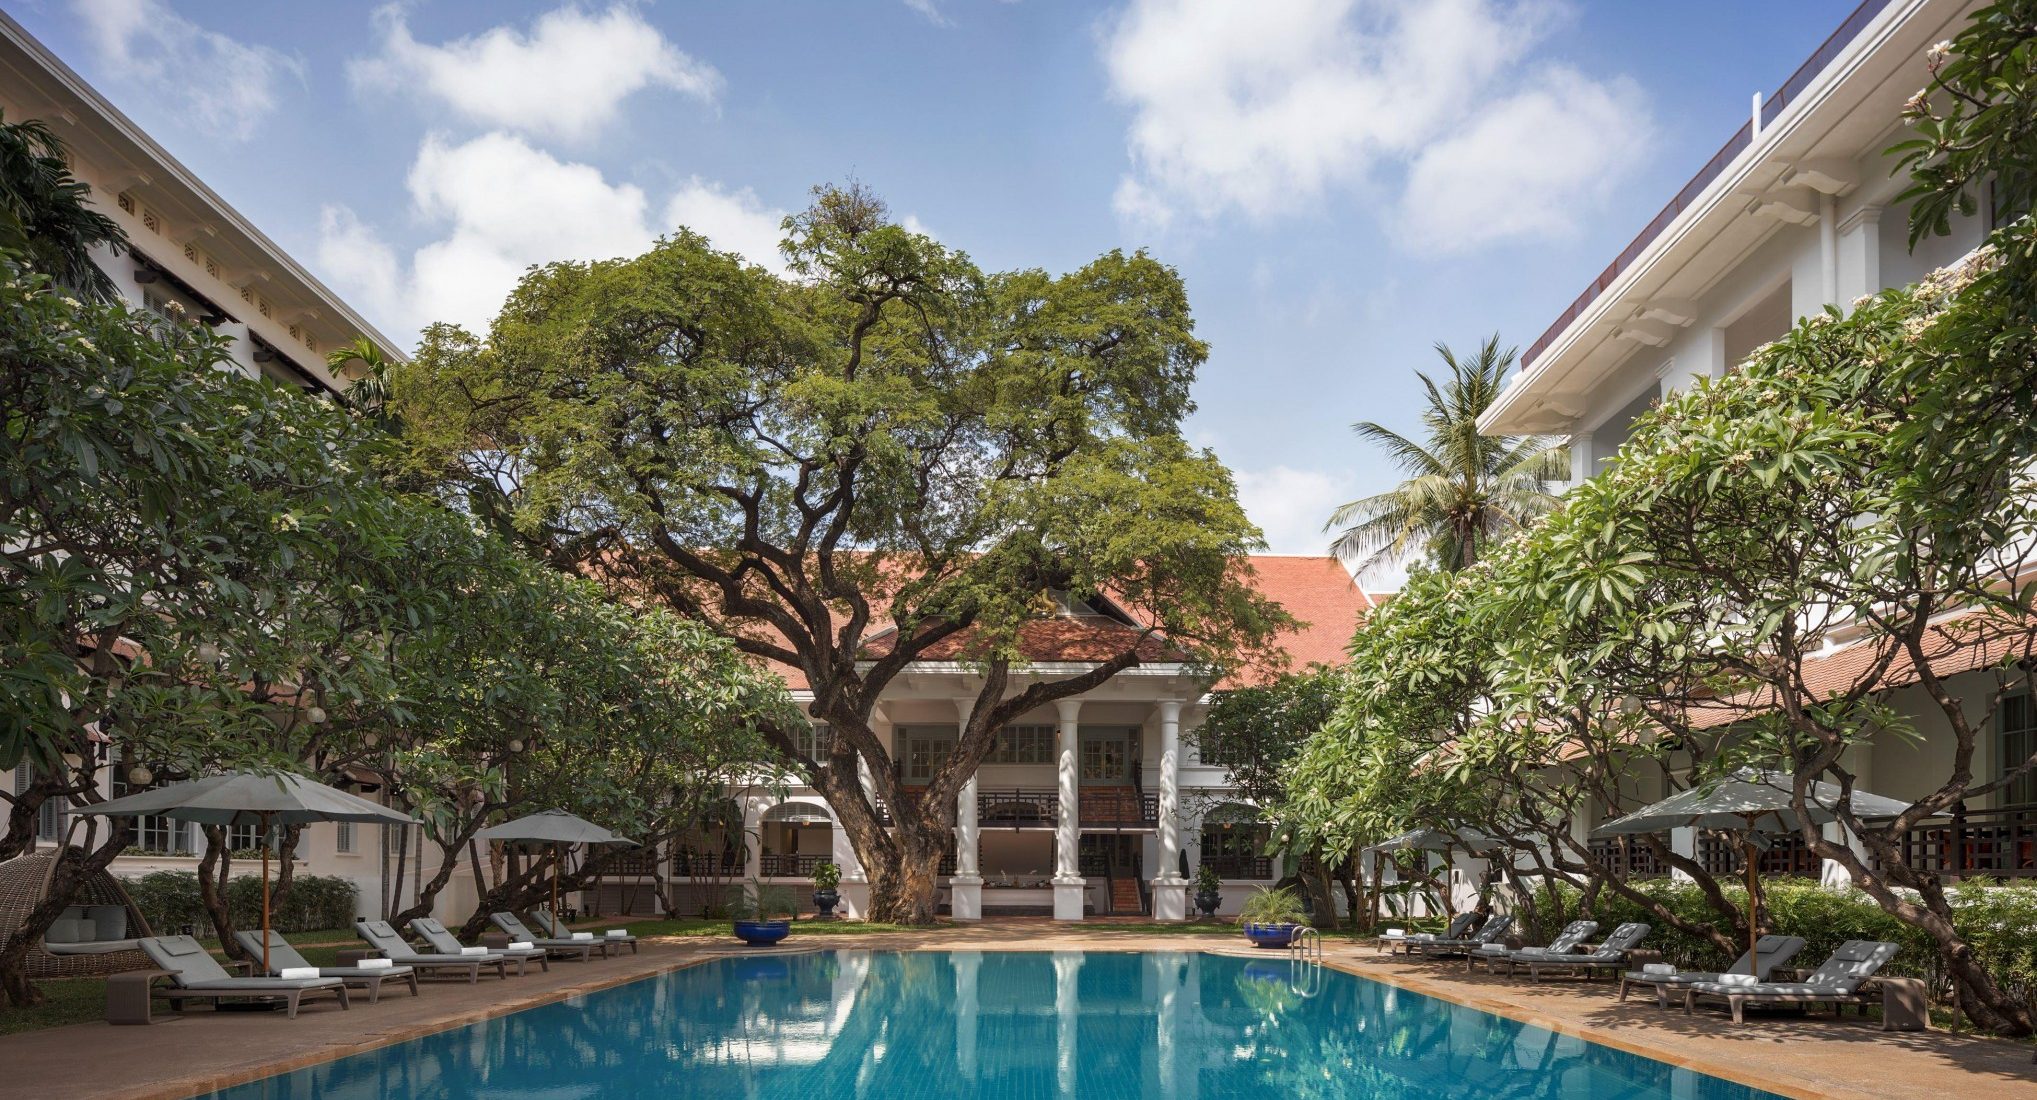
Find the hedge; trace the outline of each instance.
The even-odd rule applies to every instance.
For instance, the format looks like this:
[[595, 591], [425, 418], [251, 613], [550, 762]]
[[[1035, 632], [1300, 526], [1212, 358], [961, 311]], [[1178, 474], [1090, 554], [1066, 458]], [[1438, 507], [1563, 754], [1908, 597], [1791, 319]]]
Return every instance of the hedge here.
[[[272, 912], [271, 927], [285, 933], [351, 928], [356, 911], [358, 887], [350, 880], [337, 876], [295, 875], [291, 890], [283, 905]], [[197, 875], [193, 872], [162, 870], [124, 881], [125, 888], [152, 927], [160, 934], [170, 934], [188, 925], [202, 934], [210, 932], [210, 920], [200, 901]], [[245, 875], [232, 878], [227, 887], [228, 912], [236, 928], [260, 927], [261, 889], [259, 876]]]
[[[1950, 990], [1934, 943], [1927, 934], [1894, 918], [1861, 892], [1847, 888], [1827, 888], [1809, 881], [1772, 879], [1762, 885], [1773, 933], [1803, 937], [1807, 943], [1791, 965], [1814, 967], [1842, 942], [1856, 938], [1900, 943], [1903, 948], [1883, 973], [1925, 978], [1936, 991]], [[1963, 883], [1947, 890], [1956, 914], [1955, 926], [1972, 946], [1976, 956], [2008, 991], [2029, 1000], [2037, 993], [2037, 887]], [[1591, 917], [1607, 929], [1627, 921], [1643, 921], [1656, 926], [1643, 947], [1663, 951], [1665, 960], [1686, 969], [1718, 971], [1731, 961], [1708, 940], [1670, 928], [1635, 903], [1609, 889], [1601, 891]], [[1665, 879], [1633, 883], [1636, 889], [1688, 920], [1710, 923], [1717, 917], [1696, 885]], [[1745, 889], [1722, 886], [1725, 896], [1745, 909]], [[1563, 910], [1573, 911], [1579, 899], [1575, 891], [1566, 889]]]

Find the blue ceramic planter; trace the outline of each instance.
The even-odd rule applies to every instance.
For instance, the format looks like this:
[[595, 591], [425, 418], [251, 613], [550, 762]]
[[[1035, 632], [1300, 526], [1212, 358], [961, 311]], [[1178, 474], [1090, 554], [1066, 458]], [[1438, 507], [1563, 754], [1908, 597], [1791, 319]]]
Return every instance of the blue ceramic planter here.
[[1244, 925], [1244, 932], [1249, 941], [1259, 948], [1287, 947], [1299, 932], [1302, 926], [1297, 924], [1259, 924], [1249, 923]]
[[785, 920], [759, 921], [736, 920], [734, 924], [734, 934], [746, 943], [755, 946], [767, 946], [775, 944], [786, 938], [790, 932], [790, 922]]

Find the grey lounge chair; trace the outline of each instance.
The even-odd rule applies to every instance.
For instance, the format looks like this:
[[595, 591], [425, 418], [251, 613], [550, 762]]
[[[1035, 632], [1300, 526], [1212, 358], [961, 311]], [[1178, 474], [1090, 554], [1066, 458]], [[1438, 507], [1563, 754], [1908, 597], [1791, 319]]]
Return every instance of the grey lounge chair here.
[[1498, 944], [1487, 944], [1466, 956], [1466, 971], [1470, 971], [1474, 964], [1483, 962], [1488, 972], [1495, 972], [1498, 965], [1505, 964], [1510, 972], [1516, 966], [1528, 961], [1572, 955], [1584, 941], [1598, 930], [1598, 921], [1578, 920], [1570, 923], [1546, 946], [1509, 950]]
[[[1755, 974], [1760, 981], [1767, 981], [1774, 970], [1800, 952], [1807, 942], [1801, 937], [1770, 934], [1760, 937], [1755, 946], [1755, 953], [1758, 958], [1758, 970], [1750, 970], [1749, 953], [1743, 952], [1723, 973]], [[1665, 975], [1631, 971], [1622, 975], [1620, 983], [1620, 1000], [1625, 1001], [1630, 987], [1645, 986], [1655, 990], [1659, 1007], [1666, 1009], [1672, 990], [1681, 995], [1681, 990], [1701, 982], [1717, 982], [1722, 975], [1717, 972], [1681, 972]]]
[[[539, 906], [530, 913], [538, 923], [540, 928], [550, 930], [552, 938], [572, 941], [572, 930], [553, 916], [546, 907]], [[606, 943], [612, 948], [623, 945], [628, 946], [633, 954], [638, 953], [638, 938], [633, 935], [610, 936], [605, 933], [596, 933], [593, 939]]]
[[203, 946], [190, 936], [141, 938], [137, 943], [157, 967], [172, 974], [175, 986], [164, 993], [181, 1013], [183, 999], [206, 999], [215, 1002], [230, 998], [281, 998], [286, 1004], [288, 1017], [295, 1019], [301, 998], [310, 994], [335, 994], [342, 1009], [350, 1008], [346, 986], [338, 978], [285, 979], [274, 977], [235, 977], [228, 974]]
[[1846, 941], [1803, 982], [1765, 982], [1741, 985], [1712, 982], [1695, 983], [1684, 991], [1685, 1012], [1691, 1013], [1698, 998], [1725, 1000], [1735, 1024], [1743, 1023], [1743, 1008], [1748, 1004], [1792, 1004], [1827, 1003], [1835, 1005], [1835, 1012], [1842, 1012], [1845, 1005], [1866, 1005], [1870, 1000], [1860, 988], [1897, 954], [1900, 945], [1888, 941]]
[[1412, 953], [1416, 946], [1422, 943], [1453, 941], [1465, 937], [1479, 917], [1476, 912], [1464, 912], [1453, 918], [1442, 933], [1411, 936], [1390, 939], [1382, 937], [1380, 943], [1390, 953]]
[[[409, 928], [435, 951], [445, 955], [475, 957], [463, 950], [464, 946], [442, 923], [432, 918], [415, 918], [410, 923]], [[517, 965], [519, 976], [525, 975], [529, 961], [537, 961], [543, 970], [549, 971], [549, 954], [534, 946], [528, 949], [489, 949], [481, 958], [502, 957]]]
[[515, 941], [528, 942], [551, 953], [555, 957], [588, 960], [597, 952], [604, 958], [610, 953], [606, 944], [599, 940], [577, 940], [540, 937], [532, 933], [526, 925], [511, 912], [495, 912], [489, 917], [497, 927]]
[[1527, 968], [1532, 980], [1539, 982], [1545, 971], [1558, 971], [1580, 975], [1587, 981], [1600, 972], [1611, 974], [1631, 969], [1627, 954], [1652, 932], [1652, 926], [1642, 922], [1629, 922], [1619, 926], [1603, 941], [1588, 952], [1564, 957], [1553, 956], [1523, 959], [1517, 964]]
[[506, 979], [508, 960], [503, 956], [426, 954], [417, 952], [387, 921], [358, 919], [355, 926], [357, 935], [384, 956], [400, 964], [410, 966], [427, 975], [445, 972], [464, 973], [472, 985], [484, 967], [494, 969], [498, 976]]
[[1418, 952], [1425, 958], [1452, 957], [1472, 952], [1486, 945], [1500, 942], [1502, 936], [1512, 927], [1513, 919], [1512, 915], [1499, 915], [1488, 918], [1473, 935], [1452, 940], [1425, 941], [1411, 944], [1410, 954]]
[[[320, 977], [340, 979], [346, 986], [364, 988], [370, 993], [370, 1004], [378, 1003], [382, 985], [392, 981], [406, 982], [414, 996], [419, 994], [418, 979], [415, 969], [407, 966], [396, 965], [384, 968], [338, 967], [317, 967]], [[312, 965], [279, 933], [272, 930], [268, 934], [268, 957], [271, 976], [285, 969], [305, 968]], [[262, 932], [256, 930], [241, 930], [234, 933], [238, 945], [259, 965], [263, 952]]]

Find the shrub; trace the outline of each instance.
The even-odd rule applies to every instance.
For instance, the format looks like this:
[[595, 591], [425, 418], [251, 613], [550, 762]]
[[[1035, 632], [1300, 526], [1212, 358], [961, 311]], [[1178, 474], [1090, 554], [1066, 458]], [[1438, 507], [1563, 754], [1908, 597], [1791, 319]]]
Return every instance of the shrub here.
[[[297, 875], [293, 879], [292, 889], [282, 905], [272, 911], [271, 928], [288, 933], [350, 928], [356, 912], [358, 887], [350, 880], [338, 876]], [[127, 891], [152, 927], [161, 935], [189, 926], [203, 933], [209, 930], [209, 918], [201, 904], [196, 873], [164, 870], [124, 881]], [[231, 878], [227, 890], [228, 913], [236, 928], [259, 928], [261, 911], [261, 886], [258, 876], [247, 875]]]
[[783, 886], [762, 884], [754, 881], [738, 893], [732, 908], [732, 919], [739, 921], [765, 921], [790, 919], [796, 916], [796, 903], [790, 890]]
[[[1925, 978], [1935, 991], [1948, 988], [1934, 943], [1925, 933], [1894, 918], [1859, 890], [1826, 888], [1808, 881], [1768, 880], [1762, 885], [1773, 933], [1803, 937], [1807, 943], [1795, 962], [1808, 968], [1816, 965], [1845, 940], [1864, 939], [1897, 942], [1903, 947], [1884, 973]], [[1969, 881], [1949, 890], [1959, 932], [1971, 943], [1976, 956], [2003, 986], [2028, 999], [2037, 991], [2037, 886], [1989, 886]], [[1718, 970], [1731, 960], [1706, 940], [1671, 929], [1635, 904], [1607, 889], [1600, 893], [1592, 915], [1605, 929], [1626, 921], [1644, 921], [1657, 927], [1643, 947], [1663, 951], [1665, 960], [1687, 969]], [[1638, 883], [1634, 886], [1670, 910], [1692, 921], [1711, 922], [1717, 918], [1696, 885], [1664, 879]], [[1726, 886], [1723, 891], [1730, 900], [1744, 907], [1745, 889]], [[1578, 891], [1565, 888], [1563, 900], [1570, 909], [1578, 905]]]
[[1247, 924], [1301, 924], [1307, 922], [1307, 913], [1292, 888], [1269, 889], [1262, 887], [1243, 904], [1240, 921]]
[[816, 866], [813, 876], [814, 885], [817, 891], [825, 891], [837, 889], [841, 875], [841, 868], [833, 862], [823, 862]]
[[1195, 885], [1198, 892], [1214, 891], [1221, 888], [1221, 876], [1214, 866], [1207, 864], [1203, 864], [1198, 866], [1195, 876]]

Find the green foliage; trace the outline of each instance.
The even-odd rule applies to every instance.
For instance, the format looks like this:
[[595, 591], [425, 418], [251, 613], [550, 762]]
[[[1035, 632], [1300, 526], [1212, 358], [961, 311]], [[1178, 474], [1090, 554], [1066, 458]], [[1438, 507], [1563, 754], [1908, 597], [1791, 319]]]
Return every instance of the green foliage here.
[[1242, 905], [1239, 919], [1242, 924], [1307, 924], [1308, 916], [1299, 897], [1292, 888], [1273, 889], [1261, 887]]
[[63, 143], [42, 121], [32, 119], [9, 123], [0, 118], [0, 249], [22, 258], [28, 267], [49, 277], [54, 284], [84, 298], [104, 301], [114, 295], [111, 283], [93, 260], [90, 251], [96, 246], [108, 247], [116, 254], [125, 249], [125, 235], [111, 219], [90, 206], [90, 188], [72, 175]]
[[1990, 198], [1997, 212], [2029, 213], [2037, 178], [2037, 38], [2037, 1], [2003, 0], [1976, 10], [1956, 38], [1931, 48], [1926, 59], [1930, 82], [1907, 103], [1904, 113], [1914, 136], [1888, 150], [1896, 156], [1894, 172], [1909, 172], [1912, 184], [1898, 199], [1911, 201], [1910, 240], [1912, 247], [1926, 235], [1950, 233], [1951, 214], [1972, 215]]
[[738, 921], [761, 921], [790, 920], [797, 916], [797, 901], [789, 888], [781, 885], [769, 885], [753, 880], [738, 890], [730, 907], [730, 919]]
[[1283, 795], [1282, 773], [1289, 759], [1328, 722], [1340, 698], [1339, 674], [1333, 669], [1318, 664], [1300, 673], [1284, 674], [1269, 683], [1219, 691], [1202, 724], [1186, 736], [1200, 746], [1204, 762], [1222, 762], [1231, 777], [1231, 797], [1255, 804], [1272, 804]]
[[1204, 864], [1197, 867], [1194, 878], [1194, 886], [1198, 892], [1205, 892], [1218, 890], [1222, 884], [1221, 876], [1213, 865]]
[[1383, 561], [1400, 560], [1419, 550], [1432, 567], [1451, 571], [1475, 563], [1489, 545], [1511, 536], [1555, 507], [1549, 484], [1568, 478], [1567, 452], [1538, 437], [1485, 436], [1476, 421], [1499, 397], [1517, 356], [1514, 349], [1500, 350], [1497, 333], [1483, 342], [1473, 358], [1461, 359], [1444, 343], [1434, 347], [1449, 371], [1441, 383], [1418, 371], [1427, 399], [1421, 419], [1427, 440], [1419, 443], [1372, 421], [1353, 425], [1360, 438], [1381, 448], [1409, 478], [1391, 490], [1338, 507], [1327, 526], [1344, 528], [1333, 545], [1334, 552], [1367, 568]]
[[[286, 933], [349, 929], [357, 912], [357, 888], [351, 880], [339, 876], [293, 875], [291, 889], [271, 915], [271, 928]], [[163, 870], [124, 881], [129, 895], [159, 936], [171, 934], [184, 927], [204, 930], [212, 923], [200, 900], [198, 880], [194, 872]], [[236, 928], [260, 928], [261, 884], [257, 875], [238, 875], [232, 878], [227, 889], [228, 906]]]
[[832, 862], [823, 862], [815, 866], [813, 880], [816, 891], [826, 891], [835, 890], [840, 882], [841, 870], [839, 866]]

